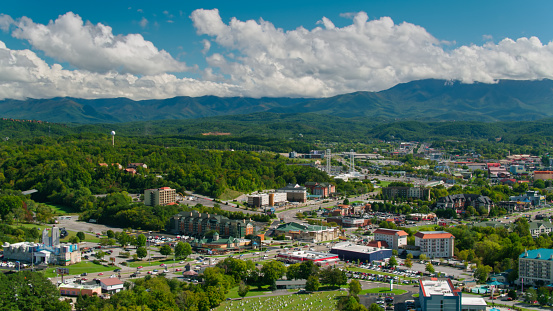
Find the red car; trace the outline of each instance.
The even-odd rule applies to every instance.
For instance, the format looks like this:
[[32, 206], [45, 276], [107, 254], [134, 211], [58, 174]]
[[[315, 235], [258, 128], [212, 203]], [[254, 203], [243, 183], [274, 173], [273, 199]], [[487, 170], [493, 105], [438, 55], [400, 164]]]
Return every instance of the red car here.
[[160, 264], [161, 267], [165, 267], [167, 265], [165, 264]]
[[98, 276], [104, 275], [105, 274], [101, 272], [97, 274], [99, 275]]
[[144, 266], [141, 266], [137, 267], [137, 269], [142, 269], [143, 267]]
[[181, 268], [177, 268], [175, 271], [179, 272], [183, 270]]
[[511, 297], [507, 297], [506, 299], [507, 301], [511, 301], [514, 299]]

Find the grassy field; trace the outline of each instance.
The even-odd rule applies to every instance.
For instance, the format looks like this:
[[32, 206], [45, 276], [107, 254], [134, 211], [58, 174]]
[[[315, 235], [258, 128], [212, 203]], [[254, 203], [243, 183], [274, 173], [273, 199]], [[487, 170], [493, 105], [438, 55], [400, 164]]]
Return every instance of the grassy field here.
[[310, 294], [291, 294], [279, 296], [271, 296], [245, 299], [241, 300], [225, 301], [218, 307], [213, 310], [219, 311], [266, 311], [289, 310], [302, 310], [325, 311], [336, 310], [336, 303], [340, 296], [348, 295], [346, 291], [328, 291], [326, 292], [318, 292]]
[[406, 290], [398, 289], [394, 289], [391, 291], [390, 292], [389, 287], [377, 287], [379, 288], [375, 288], [363, 290], [358, 294], [361, 295], [362, 295], [370, 293], [376, 293], [385, 295], [388, 294], [392, 294], [399, 295], [403, 294], [407, 292]]
[[[72, 276], [79, 275], [84, 272], [90, 273], [89, 274], [88, 278], [92, 278], [96, 277], [96, 273], [112, 271], [118, 267], [106, 267], [102, 265], [98, 265], [88, 261], [84, 261], [70, 266], [62, 266], [69, 268], [69, 275]], [[54, 271], [56, 267], [48, 267], [44, 272], [45, 277], [56, 277], [56, 273], [52, 271]]]
[[244, 193], [237, 191], [229, 189], [226, 189], [219, 197], [219, 199], [225, 201], [232, 200], [238, 197]]
[[52, 208], [54, 214], [57, 215], [76, 214], [78, 213], [70, 207], [54, 204], [44, 204]]
[[[84, 242], [100, 243], [100, 238], [94, 235], [89, 234], [85, 233], [85, 238]], [[76, 236], [77, 232], [67, 230], [68, 234], [68, 236], [67, 236], [62, 239], [61, 238], [61, 242], [66, 242], [68, 243], [70, 238], [74, 236]]]
[[[257, 287], [250, 287], [250, 290], [245, 297], [260, 296], [272, 293], [268, 288], [268, 286], [266, 286], [260, 290], [259, 291]], [[227, 293], [226, 298], [231, 298], [235, 299], [236, 298], [241, 298], [238, 294], [238, 286], [233, 288]]]

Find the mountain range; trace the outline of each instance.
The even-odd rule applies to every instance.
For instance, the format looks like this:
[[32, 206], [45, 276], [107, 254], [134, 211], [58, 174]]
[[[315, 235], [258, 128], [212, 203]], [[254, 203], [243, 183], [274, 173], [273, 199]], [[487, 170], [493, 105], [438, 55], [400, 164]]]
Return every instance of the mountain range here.
[[366, 117], [376, 121], [413, 120], [436, 121], [454, 120], [461, 121], [529, 121], [553, 117], [553, 80], [522, 81], [508, 80], [501, 80], [494, 84], [477, 83], [465, 84], [456, 81], [436, 80], [431, 79], [408, 82], [380, 92], [358, 92], [325, 98], [258, 98], [206, 96], [200, 97], [181, 97], [135, 101], [127, 98], [96, 99], [64, 98], [14, 100], [8, 99], [0, 101], [0, 116], [6, 118], [39, 120], [60, 123], [78, 123], [82, 124], [201, 118], [218, 116], [241, 115], [262, 112], [285, 113], [312, 113], [344, 117]]

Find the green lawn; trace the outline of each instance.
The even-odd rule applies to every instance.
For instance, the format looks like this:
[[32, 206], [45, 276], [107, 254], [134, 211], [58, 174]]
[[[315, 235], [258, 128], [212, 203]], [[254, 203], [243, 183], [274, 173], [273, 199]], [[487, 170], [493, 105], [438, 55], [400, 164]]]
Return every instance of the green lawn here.
[[[84, 272], [90, 273], [89, 274], [88, 278], [92, 278], [96, 277], [96, 273], [103, 272], [112, 271], [118, 267], [106, 267], [102, 265], [98, 265], [88, 261], [84, 261], [82, 262], [68, 266], [61, 266], [69, 269], [69, 276], [79, 275]], [[49, 267], [43, 271], [46, 277], [56, 277], [56, 273], [52, 271], [57, 267]]]
[[55, 215], [78, 214], [77, 213], [73, 208], [65, 206], [61, 205], [53, 204], [44, 204], [52, 208], [53, 211]]
[[288, 310], [302, 310], [325, 311], [332, 311], [336, 310], [336, 303], [340, 296], [348, 295], [346, 291], [327, 291], [325, 292], [317, 292], [310, 294], [290, 294], [278, 296], [272, 296], [252, 298], [246, 298], [242, 300], [225, 301], [218, 307], [213, 310], [218, 311], [248, 311], [261, 310], [265, 311]]
[[[84, 242], [100, 243], [100, 238], [94, 235], [89, 234], [85, 233], [85, 238]], [[61, 238], [61, 242], [66, 242], [68, 243], [70, 238], [74, 236], [76, 236], [77, 232], [67, 230], [68, 234], [68, 236], [67, 236], [62, 239]]]
[[[260, 290], [259, 291], [257, 287], [254, 287], [250, 286], [250, 290], [247, 294], [246, 297], [259, 296], [264, 295], [269, 293], [273, 293], [268, 289], [268, 286], [266, 286]], [[229, 290], [229, 293], [227, 293], [226, 298], [241, 298], [238, 294], [238, 286]]]
[[401, 295], [407, 292], [406, 290], [398, 289], [394, 289], [391, 291], [390, 292], [389, 287], [380, 287], [376, 288], [363, 290], [358, 294], [361, 295], [362, 295], [370, 293], [389, 294]]

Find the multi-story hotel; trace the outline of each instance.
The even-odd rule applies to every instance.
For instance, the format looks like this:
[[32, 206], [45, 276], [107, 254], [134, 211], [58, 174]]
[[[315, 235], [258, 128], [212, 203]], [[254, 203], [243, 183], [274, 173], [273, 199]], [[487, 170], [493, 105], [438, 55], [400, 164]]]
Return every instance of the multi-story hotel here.
[[196, 211], [192, 211], [190, 212], [181, 212], [170, 218], [169, 225], [166, 231], [176, 234], [186, 235], [199, 238], [203, 238], [207, 232], [212, 230], [217, 231], [221, 238], [226, 238], [230, 237], [237, 238], [243, 238], [247, 235], [254, 234], [254, 225], [252, 221], [242, 220], [232, 220], [223, 216], [204, 213], [200, 213]]
[[144, 191], [144, 204], [150, 206], [167, 205], [171, 203], [175, 203], [176, 199], [176, 190], [169, 187], [163, 187], [158, 189], [148, 189]]
[[396, 249], [407, 244], [407, 238], [408, 234], [403, 230], [399, 230], [387, 229], [379, 228], [373, 232], [375, 241], [382, 241], [386, 242], [389, 248]]
[[450, 233], [443, 231], [420, 231], [415, 234], [415, 246], [419, 247], [421, 252], [430, 258], [451, 258], [454, 254], [454, 236]]
[[540, 283], [544, 285], [552, 284], [553, 280], [553, 250], [541, 248], [533, 250], [526, 251], [519, 256], [519, 273], [518, 284], [529, 285], [537, 285]]

